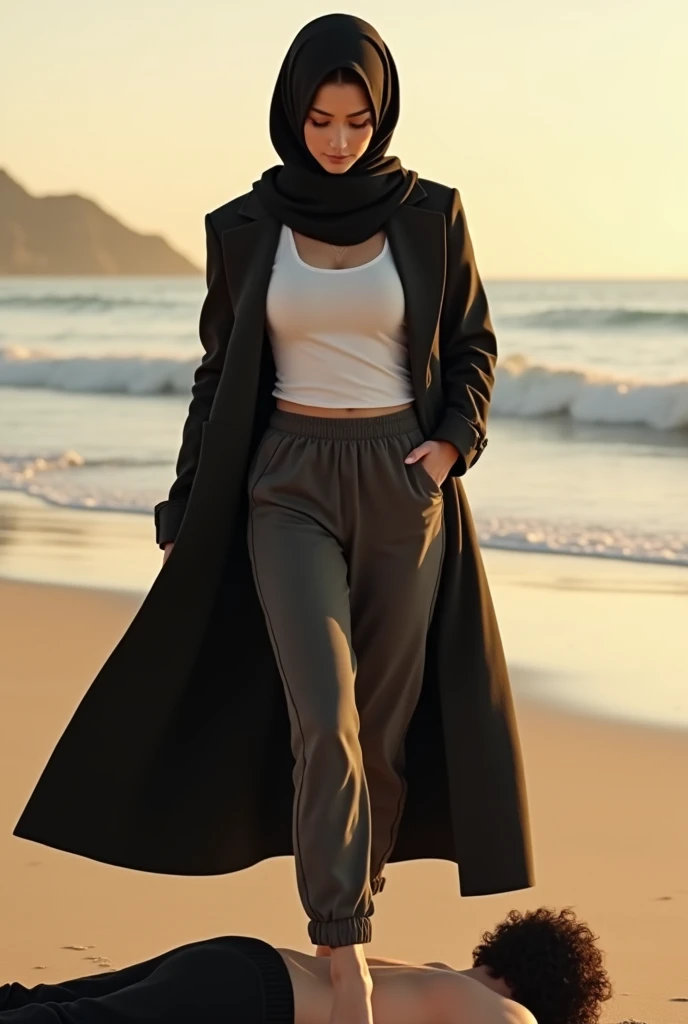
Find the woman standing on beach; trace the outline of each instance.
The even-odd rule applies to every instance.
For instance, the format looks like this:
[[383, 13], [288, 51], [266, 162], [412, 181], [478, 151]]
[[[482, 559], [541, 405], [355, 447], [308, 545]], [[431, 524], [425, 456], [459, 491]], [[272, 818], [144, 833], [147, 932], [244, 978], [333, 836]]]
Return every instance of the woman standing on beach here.
[[[393, 58], [373, 28], [355, 17], [329, 14], [303, 28], [279, 71], [269, 129], [283, 164], [264, 173], [251, 192], [206, 216], [208, 290], [199, 325], [206, 354], [198, 369], [170, 498], [156, 508], [157, 537], [166, 561], [134, 622], [97, 678], [60, 743], [17, 828], [16, 834], [111, 862], [153, 871], [201, 874], [238, 870], [269, 856], [295, 852], [299, 890], [313, 943], [331, 952], [336, 1021], [370, 1021], [370, 985], [361, 944], [370, 941], [373, 906], [388, 860], [439, 856], [459, 863], [462, 893], [475, 895], [521, 888], [532, 884], [525, 798], [508, 677], [470, 515], [459, 479], [483, 451], [497, 346], [457, 190], [418, 178], [387, 153], [399, 111], [399, 87]], [[93, 777], [115, 794], [103, 812], [77, 768], [87, 760]]]

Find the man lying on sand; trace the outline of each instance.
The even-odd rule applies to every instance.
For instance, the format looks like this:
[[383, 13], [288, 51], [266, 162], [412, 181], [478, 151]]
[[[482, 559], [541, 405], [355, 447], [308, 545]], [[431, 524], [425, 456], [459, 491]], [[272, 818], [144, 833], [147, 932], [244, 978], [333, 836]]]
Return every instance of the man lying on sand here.
[[[56, 985], [40, 985], [29, 990], [17, 984], [0, 987], [0, 1024], [327, 1024], [333, 1002], [329, 964], [324, 959], [285, 949], [275, 949], [256, 938], [224, 937], [186, 945], [147, 962], [113, 972]], [[400, 961], [370, 958], [373, 979], [373, 1013], [376, 1024], [594, 1024], [599, 1018], [601, 1003], [611, 996], [611, 988], [594, 935], [569, 909], [559, 913], [543, 908], [523, 915], [513, 911], [473, 952], [473, 967], [463, 972], [442, 964], [411, 965]]]

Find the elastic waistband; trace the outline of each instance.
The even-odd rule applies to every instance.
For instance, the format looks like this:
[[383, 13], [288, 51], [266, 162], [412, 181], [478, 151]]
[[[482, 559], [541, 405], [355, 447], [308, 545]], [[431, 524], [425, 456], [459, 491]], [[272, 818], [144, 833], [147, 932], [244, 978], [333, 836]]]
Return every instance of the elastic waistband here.
[[281, 432], [307, 438], [348, 441], [379, 439], [400, 436], [419, 430], [419, 424], [414, 408], [409, 408], [398, 412], [370, 417], [342, 418], [316, 417], [289, 412], [278, 409], [274, 410], [270, 419], [270, 427]]

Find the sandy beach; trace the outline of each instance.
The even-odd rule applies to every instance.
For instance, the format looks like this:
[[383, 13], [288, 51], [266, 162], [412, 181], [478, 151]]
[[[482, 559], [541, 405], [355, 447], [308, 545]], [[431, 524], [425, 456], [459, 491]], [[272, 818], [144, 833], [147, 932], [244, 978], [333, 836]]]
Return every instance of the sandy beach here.
[[[577, 558], [487, 551], [485, 555], [514, 678], [529, 783], [538, 885], [528, 892], [471, 900], [459, 899], [455, 867], [431, 861], [392, 867], [376, 912], [373, 953], [419, 960], [440, 959], [465, 967], [481, 931], [491, 927], [511, 908], [573, 905], [600, 936], [615, 987], [615, 999], [605, 1008], [603, 1022], [634, 1020], [655, 1024], [688, 1023], [688, 816], [685, 797], [688, 762], [685, 686], [688, 570]], [[276, 944], [308, 948], [290, 860], [267, 862], [237, 876], [191, 879], [143, 875], [96, 864], [14, 839], [10, 833], [36, 778], [76, 703], [132, 616], [159, 564], [148, 517], [51, 509], [21, 495], [3, 495], [0, 504], [0, 766], [1, 978], [33, 983], [124, 965], [190, 939], [223, 933], [257, 934]], [[658, 711], [647, 696], [666, 679]], [[616, 695], [626, 689], [625, 715], [619, 714]]]

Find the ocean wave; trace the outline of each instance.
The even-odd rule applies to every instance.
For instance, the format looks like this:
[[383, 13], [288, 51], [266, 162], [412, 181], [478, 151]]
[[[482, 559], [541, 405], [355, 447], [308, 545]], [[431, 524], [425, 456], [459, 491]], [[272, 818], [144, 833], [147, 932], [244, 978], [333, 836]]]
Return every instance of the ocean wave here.
[[0, 347], [0, 386], [35, 388], [81, 393], [90, 393], [152, 395], [189, 394], [197, 359], [189, 359], [137, 356], [126, 357], [110, 356], [85, 356], [57, 357], [44, 351], [16, 346]]
[[[688, 380], [653, 381], [619, 376], [588, 369], [534, 363], [524, 356], [515, 355], [498, 364], [492, 407], [492, 416], [529, 419], [562, 416], [581, 423], [623, 426], [643, 426], [659, 431], [688, 430]], [[143, 395], [189, 395], [198, 358], [92, 356], [60, 358], [48, 353], [16, 346], [0, 347], [0, 387], [43, 388], [70, 392]]]
[[[136, 473], [137, 486], [133, 489], [128, 483], [127, 470], [137, 471], [143, 468], [148, 472], [156, 467], [166, 466], [172, 475], [174, 465], [168, 461], [115, 456], [104, 458], [86, 458], [76, 450], [41, 455], [28, 454], [16, 455], [0, 454], [0, 490], [21, 491], [54, 506], [100, 511], [149, 512], [156, 501], [160, 500], [160, 494], [140, 492], [140, 474]], [[97, 471], [94, 476], [89, 470]]]
[[97, 294], [75, 294], [48, 294], [38, 295], [20, 294], [0, 295], [0, 309], [53, 310], [69, 312], [107, 313], [123, 309], [143, 309], [166, 310], [185, 308], [189, 303], [168, 295], [156, 298], [147, 297], [115, 296], [109, 297]]
[[91, 469], [104, 469], [151, 468], [170, 464], [168, 460], [158, 460], [147, 458], [135, 458], [120, 456], [113, 456], [105, 458], [86, 458], [77, 451], [70, 449], [60, 453], [44, 455], [24, 454], [0, 454], [0, 484], [21, 483], [36, 478], [40, 474], [53, 471], [87, 467]]
[[85, 463], [85, 459], [78, 452], [70, 450], [55, 455], [41, 456], [0, 456], [0, 484], [6, 486], [15, 486], [22, 487], [41, 473], [57, 470], [64, 470], [76, 467], [82, 467]]
[[573, 307], [544, 309], [538, 312], [514, 315], [503, 317], [501, 323], [515, 327], [552, 330], [580, 330], [629, 329], [651, 327], [670, 329], [688, 330], [688, 310], [659, 310], [623, 307], [614, 308], [604, 307], [591, 308]]
[[524, 520], [503, 518], [483, 519], [478, 516], [477, 524], [480, 541], [484, 547], [528, 552], [551, 553], [612, 559], [617, 560], [688, 566], [688, 533], [651, 534], [626, 528], [570, 523], [551, 523], [541, 520]]
[[534, 363], [524, 356], [513, 356], [498, 365], [491, 413], [496, 416], [529, 419], [562, 416], [581, 423], [626, 426], [644, 426], [660, 431], [688, 429], [688, 380], [651, 381], [618, 376], [584, 368], [580, 369]]

